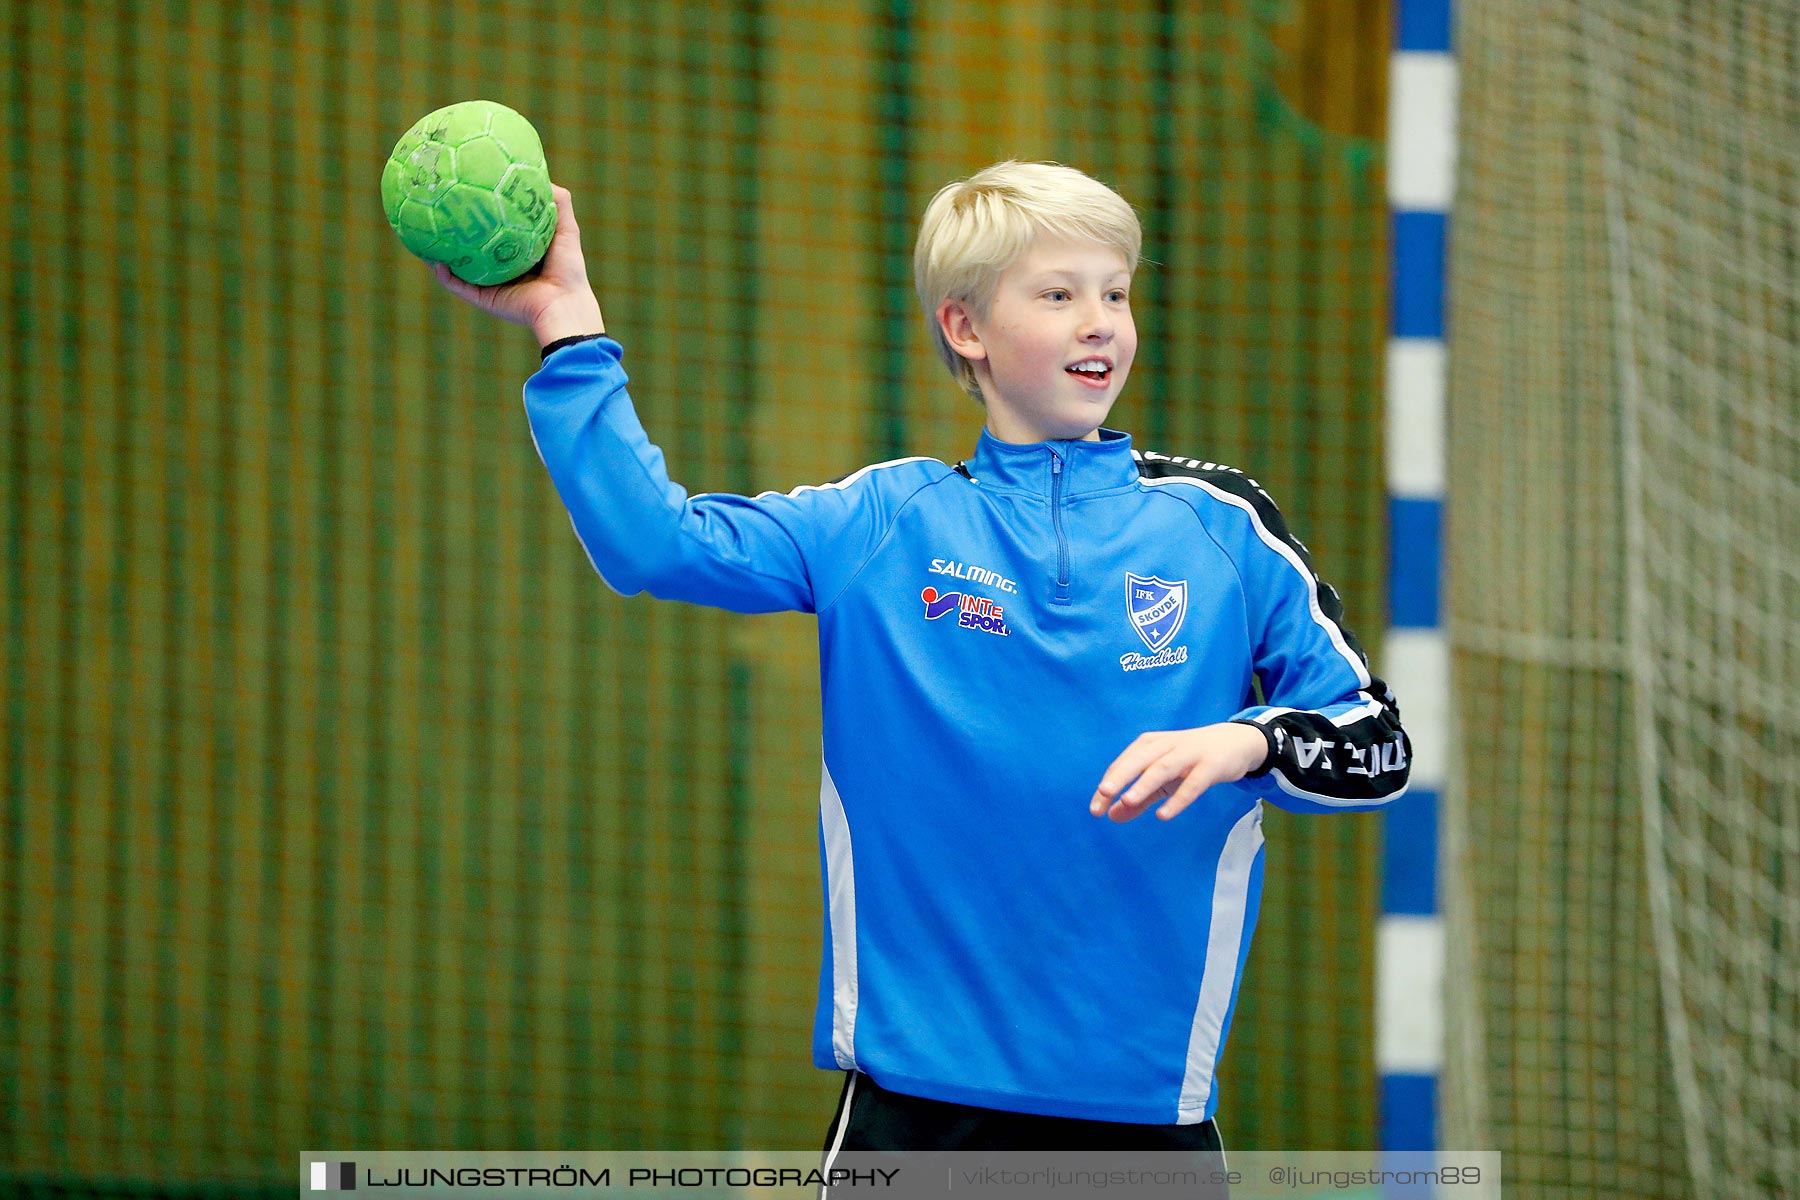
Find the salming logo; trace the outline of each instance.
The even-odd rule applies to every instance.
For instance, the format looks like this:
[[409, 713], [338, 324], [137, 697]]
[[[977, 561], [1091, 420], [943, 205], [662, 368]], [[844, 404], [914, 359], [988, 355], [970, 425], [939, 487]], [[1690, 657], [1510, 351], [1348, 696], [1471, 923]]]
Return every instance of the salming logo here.
[[938, 558], [932, 560], [929, 569], [930, 573], [948, 576], [994, 588], [1010, 594], [1018, 594], [1015, 582], [991, 570], [953, 560]]

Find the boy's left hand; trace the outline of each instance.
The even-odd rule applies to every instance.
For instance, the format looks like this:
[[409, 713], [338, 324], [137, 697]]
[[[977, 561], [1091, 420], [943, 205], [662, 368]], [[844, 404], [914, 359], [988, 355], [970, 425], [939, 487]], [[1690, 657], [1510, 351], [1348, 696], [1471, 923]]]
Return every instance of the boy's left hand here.
[[1156, 814], [1161, 819], [1173, 818], [1191, 804], [1205, 789], [1219, 783], [1237, 781], [1262, 764], [1268, 752], [1268, 741], [1262, 732], [1245, 724], [1227, 722], [1187, 730], [1144, 733], [1131, 743], [1107, 769], [1089, 805], [1093, 816], [1107, 815], [1117, 823], [1138, 817], [1152, 802], [1167, 798]]

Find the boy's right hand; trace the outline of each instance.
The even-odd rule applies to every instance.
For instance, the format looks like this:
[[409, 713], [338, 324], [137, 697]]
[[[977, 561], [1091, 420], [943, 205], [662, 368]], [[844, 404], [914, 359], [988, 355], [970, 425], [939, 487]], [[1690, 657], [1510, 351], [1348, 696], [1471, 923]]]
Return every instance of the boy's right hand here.
[[440, 284], [458, 298], [507, 321], [531, 327], [541, 347], [565, 337], [605, 332], [600, 307], [587, 277], [569, 190], [553, 184], [552, 191], [557, 210], [557, 227], [540, 266], [520, 278], [503, 284], [479, 286], [457, 278], [443, 262], [428, 264]]

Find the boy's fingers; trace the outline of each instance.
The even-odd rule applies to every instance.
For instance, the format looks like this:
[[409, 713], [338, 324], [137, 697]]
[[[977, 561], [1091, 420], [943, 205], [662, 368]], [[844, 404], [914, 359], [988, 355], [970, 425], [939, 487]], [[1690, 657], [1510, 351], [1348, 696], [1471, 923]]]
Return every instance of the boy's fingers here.
[[1172, 790], [1186, 770], [1186, 760], [1169, 753], [1146, 767], [1138, 779], [1120, 796], [1107, 814], [1114, 822], [1122, 822], [1140, 815], [1151, 802], [1166, 795]]
[[552, 184], [553, 196], [557, 211], [557, 224], [542, 264], [545, 273], [555, 278], [585, 276], [585, 265], [582, 258], [579, 228], [573, 210], [571, 193], [566, 189]]
[[1188, 772], [1187, 777], [1166, 803], [1159, 807], [1156, 814], [1159, 819], [1168, 820], [1185, 810], [1209, 787], [1218, 782], [1215, 771], [1206, 762], [1201, 762]]
[[551, 241], [566, 240], [577, 232], [570, 196], [566, 190], [555, 189], [555, 205], [557, 212], [557, 223]]
[[578, 240], [579, 228], [573, 209], [572, 196], [568, 189], [553, 185], [553, 195], [557, 211], [557, 226], [552, 240], [560, 238]]
[[1106, 770], [1090, 803], [1090, 812], [1099, 816], [1120, 791], [1163, 753], [1162, 742], [1147, 735], [1133, 742]]
[[428, 264], [434, 276], [441, 285], [453, 295], [460, 299], [472, 300], [473, 287], [453, 274], [446, 263], [438, 261]]
[[1140, 816], [1146, 811], [1149, 804], [1166, 797], [1175, 789], [1172, 783], [1167, 783], [1145, 796], [1142, 801], [1129, 801], [1123, 798], [1111, 806], [1106, 815], [1113, 823], [1122, 823], [1130, 821]]
[[1119, 796], [1119, 802], [1139, 807], [1148, 802], [1154, 794], [1186, 773], [1192, 762], [1187, 756], [1172, 750], [1145, 766], [1136, 781]]

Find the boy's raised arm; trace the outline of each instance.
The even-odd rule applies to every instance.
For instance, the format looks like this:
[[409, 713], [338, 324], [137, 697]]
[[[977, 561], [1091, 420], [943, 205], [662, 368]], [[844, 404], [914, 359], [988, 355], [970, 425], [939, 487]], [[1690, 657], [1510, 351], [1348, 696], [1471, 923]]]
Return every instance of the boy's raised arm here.
[[662, 452], [645, 433], [627, 391], [622, 347], [605, 333], [599, 302], [589, 284], [570, 192], [553, 185], [559, 224], [538, 270], [507, 284], [477, 287], [457, 278], [441, 263], [432, 269], [445, 290], [486, 312], [532, 329], [545, 353], [543, 366], [524, 386], [525, 406], [534, 442], [593, 566], [609, 586], [625, 596], [640, 592], [743, 612], [816, 611], [835, 597], [905, 499], [904, 488], [924, 483], [923, 470], [905, 478], [861, 479], [867, 472], [835, 485], [753, 496], [714, 494], [691, 496], [668, 476]]

